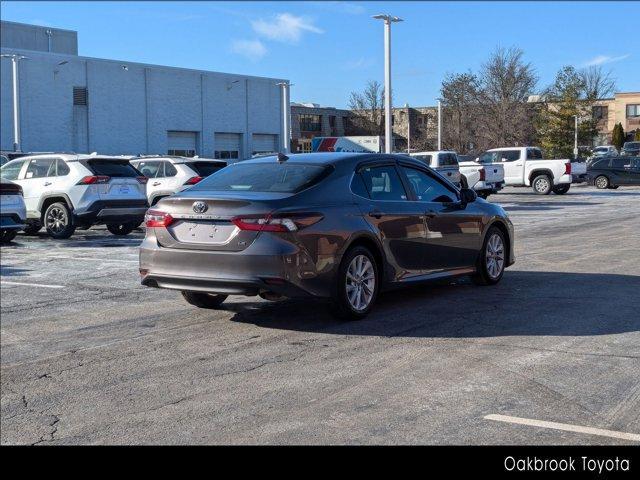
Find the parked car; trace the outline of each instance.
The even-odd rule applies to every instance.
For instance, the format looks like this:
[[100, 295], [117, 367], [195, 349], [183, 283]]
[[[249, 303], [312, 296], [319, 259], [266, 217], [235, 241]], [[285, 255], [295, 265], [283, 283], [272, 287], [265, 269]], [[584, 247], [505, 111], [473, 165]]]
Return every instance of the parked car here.
[[594, 148], [592, 152], [592, 158], [596, 158], [606, 156], [618, 155], [618, 150], [614, 147], [616, 146], [609, 145], [605, 145], [603, 146], [599, 146]]
[[460, 169], [458, 163], [457, 155], [455, 151], [428, 151], [424, 152], [417, 152], [408, 154], [412, 157], [424, 162], [427, 165], [436, 170], [453, 183], [458, 186], [460, 185]]
[[26, 234], [35, 234], [44, 226], [51, 236], [58, 239], [69, 238], [77, 228], [88, 228], [97, 224], [105, 224], [110, 232], [116, 235], [126, 235], [142, 222], [148, 206], [145, 191], [147, 179], [130, 164], [126, 158], [90, 155], [54, 154], [23, 157], [9, 162], [0, 169], [1, 176], [22, 186], [27, 212]]
[[606, 188], [616, 189], [622, 185], [631, 185], [640, 186], [640, 156], [636, 157], [626, 156], [616, 156], [614, 157], [606, 157], [595, 161], [588, 166], [588, 174], [590, 183], [595, 185], [598, 189], [608, 189]]
[[17, 233], [25, 227], [26, 215], [26, 210], [24, 201], [22, 188], [17, 184], [5, 179], [0, 179], [0, 242], [3, 243], [11, 242], [15, 237]]
[[227, 166], [227, 161], [195, 157], [157, 156], [150, 157], [140, 157], [129, 160], [131, 164], [150, 180], [147, 184], [147, 197], [150, 205], [155, 205], [159, 200], [191, 186], [211, 174]]
[[625, 142], [621, 151], [621, 155], [630, 156], [640, 156], [640, 141], [631, 141], [629, 142]]
[[417, 281], [469, 275], [480, 285], [499, 283], [506, 267], [514, 263], [513, 226], [502, 207], [477, 199], [474, 190], [457, 188], [422, 162], [403, 155], [343, 153], [334, 152], [276, 156], [239, 162], [217, 172], [188, 189], [161, 200], [146, 215], [146, 236], [140, 247], [140, 272], [142, 285], [181, 291], [187, 302], [201, 308], [216, 308], [230, 295], [259, 295], [270, 300], [285, 297], [313, 297], [330, 299], [334, 313], [343, 318], [361, 318], [370, 312], [380, 291], [390, 287], [413, 284]]
[[471, 188], [477, 192], [478, 196], [484, 199], [488, 198], [490, 194], [499, 192], [504, 186], [504, 167], [500, 164], [489, 162], [485, 164], [480, 161], [480, 158], [475, 161], [470, 161], [460, 162], [461, 184], [462, 188]]
[[9, 161], [8, 157], [4, 155], [0, 155], [0, 167]]
[[546, 195], [552, 192], [559, 194], [564, 194], [568, 192], [574, 179], [572, 172], [579, 179], [586, 180], [586, 162], [576, 162], [572, 163], [570, 159], [543, 159], [542, 151], [536, 147], [510, 147], [492, 149], [485, 152], [479, 156], [479, 162], [485, 164], [494, 164], [501, 163], [504, 167], [504, 179], [506, 185], [515, 186], [531, 186], [535, 194]]

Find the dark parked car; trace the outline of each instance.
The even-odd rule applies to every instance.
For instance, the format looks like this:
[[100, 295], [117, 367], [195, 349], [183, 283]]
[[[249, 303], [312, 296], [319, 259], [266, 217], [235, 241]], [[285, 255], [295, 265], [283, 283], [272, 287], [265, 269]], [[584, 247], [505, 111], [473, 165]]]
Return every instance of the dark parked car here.
[[621, 154], [625, 156], [640, 156], [640, 141], [632, 141], [630, 142], [625, 142], [621, 151]]
[[622, 185], [640, 185], [640, 157], [622, 156], [617, 156], [613, 157], [606, 157], [594, 161], [588, 165], [587, 172], [590, 182], [600, 189], [604, 189], [611, 188], [615, 189]]
[[369, 313], [379, 292], [387, 287], [469, 274], [478, 285], [494, 284], [501, 280], [505, 268], [513, 263], [513, 226], [502, 207], [477, 198], [473, 190], [459, 189], [422, 162], [400, 155], [341, 153], [312, 153], [286, 156], [274, 156], [240, 162], [222, 169], [188, 189], [161, 200], [146, 216], [147, 233], [140, 250], [140, 272], [143, 285], [179, 290], [188, 302], [199, 307], [216, 308], [230, 295], [259, 295], [270, 300], [285, 297], [316, 297], [330, 299], [335, 313], [344, 318], [360, 318]]

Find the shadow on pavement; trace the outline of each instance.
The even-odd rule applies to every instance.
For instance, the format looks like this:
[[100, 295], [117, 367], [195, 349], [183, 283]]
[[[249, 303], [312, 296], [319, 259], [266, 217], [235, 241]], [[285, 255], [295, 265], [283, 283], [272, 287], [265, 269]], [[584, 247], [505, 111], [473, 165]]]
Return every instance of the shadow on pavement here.
[[583, 336], [604, 335], [640, 331], [640, 276], [579, 273], [507, 271], [501, 283], [492, 287], [479, 287], [464, 279], [444, 284], [429, 284], [386, 293], [380, 296], [374, 312], [362, 321], [342, 322], [332, 317], [320, 302], [293, 300], [272, 303], [248, 302], [228, 304], [227, 310], [236, 312], [232, 321], [254, 324], [266, 328], [341, 335], [366, 335], [396, 337], [438, 337], [471, 338], [510, 336]]

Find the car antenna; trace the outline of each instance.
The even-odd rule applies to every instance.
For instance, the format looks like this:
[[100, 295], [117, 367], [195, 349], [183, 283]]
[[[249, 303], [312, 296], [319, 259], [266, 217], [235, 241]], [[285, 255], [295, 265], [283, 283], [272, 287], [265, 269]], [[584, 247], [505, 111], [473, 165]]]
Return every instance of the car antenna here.
[[287, 161], [289, 158], [289, 157], [281, 153], [278, 153], [277, 155], [277, 159], [278, 163], [282, 163]]

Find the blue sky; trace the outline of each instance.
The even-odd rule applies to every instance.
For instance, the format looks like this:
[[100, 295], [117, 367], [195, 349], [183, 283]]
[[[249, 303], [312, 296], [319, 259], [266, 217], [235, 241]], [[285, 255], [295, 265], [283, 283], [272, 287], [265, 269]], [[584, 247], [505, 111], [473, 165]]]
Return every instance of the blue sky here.
[[361, 90], [369, 79], [383, 80], [383, 28], [381, 22], [370, 18], [373, 13], [390, 13], [406, 20], [393, 26], [392, 40], [394, 104], [419, 106], [435, 104], [443, 76], [449, 72], [475, 71], [497, 46], [518, 46], [524, 50], [526, 60], [534, 65], [540, 78], [539, 87], [547, 86], [562, 65], [584, 66], [596, 63], [611, 71], [617, 80], [618, 91], [640, 91], [640, 3], [629, 2], [249, 2], [14, 2], [1, 2], [1, 19], [78, 30], [80, 55], [192, 68], [290, 79], [293, 84], [291, 100], [319, 103], [326, 106], [346, 107], [350, 91]]

